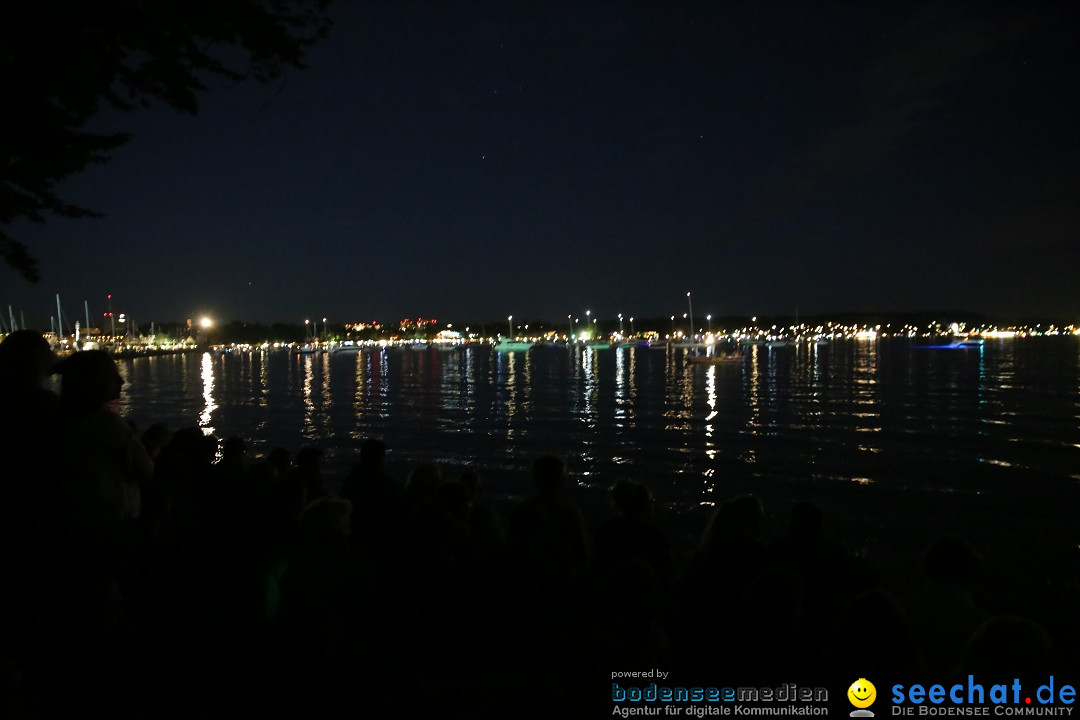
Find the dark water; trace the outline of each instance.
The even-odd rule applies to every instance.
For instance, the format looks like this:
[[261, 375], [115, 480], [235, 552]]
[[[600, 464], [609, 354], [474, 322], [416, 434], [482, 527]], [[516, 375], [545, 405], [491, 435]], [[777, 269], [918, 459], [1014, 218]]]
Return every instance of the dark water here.
[[689, 508], [722, 500], [731, 491], [780, 483], [810, 490], [857, 486], [901, 492], [1006, 493], [1021, 490], [1067, 492], [1080, 481], [1080, 341], [1064, 337], [990, 341], [981, 349], [924, 348], [903, 340], [837, 342], [823, 347], [753, 348], [741, 363], [687, 366], [682, 350], [627, 349], [598, 351], [548, 348], [506, 355], [480, 348], [445, 351], [374, 350], [360, 354], [296, 355], [283, 351], [145, 358], [120, 362], [127, 381], [120, 410], [143, 426], [158, 420], [177, 427], [198, 424], [220, 436], [239, 435], [250, 440], [257, 455], [279, 444], [293, 449], [309, 443], [326, 448], [329, 475], [338, 482], [365, 437], [385, 438], [402, 473], [420, 460], [478, 468], [504, 494], [525, 492], [523, 470], [537, 453], [552, 451], [565, 455], [578, 481], [599, 486], [619, 477], [645, 477], [669, 507]]

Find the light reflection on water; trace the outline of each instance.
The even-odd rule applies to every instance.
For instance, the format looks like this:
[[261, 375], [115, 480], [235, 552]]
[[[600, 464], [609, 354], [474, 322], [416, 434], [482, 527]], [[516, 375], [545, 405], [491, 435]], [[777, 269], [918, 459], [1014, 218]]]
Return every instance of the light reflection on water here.
[[[762, 379], [760, 371], [761, 357], [761, 345], [753, 345], [750, 349], [749, 365], [748, 398], [748, 405], [750, 416], [746, 424], [747, 432], [751, 435], [760, 435], [761, 419], [761, 387]], [[754, 452], [752, 448], [748, 450], [748, 462], [755, 462]]]
[[505, 361], [505, 385], [507, 394], [505, 403], [506, 409], [505, 414], [506, 436], [508, 440], [513, 440], [515, 432], [514, 417], [517, 407], [517, 389], [515, 369], [515, 363], [518, 353], [509, 353], [507, 354], [500, 354], [499, 361]]
[[300, 356], [303, 369], [303, 383], [302, 387], [304, 407], [303, 428], [303, 436], [306, 441], [315, 441], [315, 429], [313, 420], [315, 409], [312, 387], [313, 383], [314, 359], [313, 353]]
[[627, 408], [625, 354], [623, 347], [615, 350], [615, 358], [616, 362], [615, 375], [615, 381], [616, 385], [615, 394], [615, 401], [613, 418], [616, 428], [623, 429]]
[[988, 343], [981, 351], [928, 350], [899, 342], [835, 342], [828, 346], [773, 348], [751, 346], [740, 363], [687, 365], [683, 350], [550, 348], [501, 355], [488, 348], [425, 351], [377, 349], [353, 354], [296, 356], [285, 352], [145, 358], [119, 362], [125, 384], [117, 407], [144, 427], [161, 420], [175, 428], [196, 425], [224, 436], [236, 434], [251, 440], [255, 456], [278, 444], [293, 449], [312, 442], [327, 449], [326, 468], [342, 475], [365, 437], [383, 437], [391, 447], [396, 464], [430, 461], [473, 466], [495, 477], [521, 473], [533, 456], [550, 450], [565, 455], [579, 480], [607, 484], [616, 477], [650, 478], [661, 497], [685, 506], [716, 501], [728, 485], [780, 481], [858, 487], [992, 488], [1035, 479], [1072, 483], [1080, 466], [1080, 356], [1075, 339]]
[[207, 352], [202, 354], [201, 367], [201, 375], [203, 386], [202, 396], [204, 405], [197, 424], [207, 433], [212, 435], [216, 432], [212, 424], [213, 414], [218, 406], [214, 397], [215, 371], [213, 355]]
[[593, 474], [593, 466], [596, 460], [596, 433], [598, 418], [596, 408], [599, 394], [597, 384], [598, 371], [597, 362], [597, 351], [590, 348], [575, 348], [575, 357], [580, 360], [581, 375], [582, 380], [579, 384], [582, 404], [581, 406], [580, 419], [585, 431], [583, 435], [578, 455], [583, 463], [590, 468], [583, 471], [584, 477]]
[[363, 433], [363, 423], [365, 412], [365, 393], [367, 386], [366, 373], [370, 365], [370, 358], [364, 358], [357, 353], [354, 374], [354, 388], [352, 402], [352, 415], [353, 419], [348, 436], [355, 443], [361, 442], [365, 439]]

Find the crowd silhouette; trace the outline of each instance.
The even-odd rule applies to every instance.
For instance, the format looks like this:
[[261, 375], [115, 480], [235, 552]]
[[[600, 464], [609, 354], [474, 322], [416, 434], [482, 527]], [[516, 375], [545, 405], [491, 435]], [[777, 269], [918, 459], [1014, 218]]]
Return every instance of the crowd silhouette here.
[[[450, 477], [439, 465], [421, 464], [400, 480], [387, 470], [385, 442], [369, 438], [336, 496], [328, 491], [318, 448], [275, 449], [254, 459], [241, 437], [219, 441], [197, 429], [151, 425], [141, 434], [109, 408], [122, 383], [112, 358], [101, 352], [80, 352], [55, 364], [41, 335], [18, 330], [0, 344], [3, 433], [3, 620], [0, 654], [7, 717], [124, 716], [418, 717], [571, 716], [584, 698], [603, 701], [612, 670], [664, 668], [700, 682], [831, 682], [836, 678], [915, 677], [940, 683], [970, 673], [1053, 672], [1071, 666], [1035, 621], [981, 608], [971, 586], [985, 562], [967, 540], [947, 533], [930, 542], [922, 559], [924, 587], [903, 597], [893, 596], [879, 569], [828, 536], [824, 508], [810, 500], [794, 503], [786, 531], [771, 539], [763, 533], [765, 509], [753, 495], [734, 497], [716, 507], [687, 566], [680, 569], [647, 485], [616, 478], [610, 488], [611, 511], [587, 523], [576, 502], [563, 458], [544, 454], [532, 464], [533, 495], [505, 512], [485, 494], [481, 477], [471, 469]], [[53, 370], [61, 376], [59, 397], [44, 387]]]

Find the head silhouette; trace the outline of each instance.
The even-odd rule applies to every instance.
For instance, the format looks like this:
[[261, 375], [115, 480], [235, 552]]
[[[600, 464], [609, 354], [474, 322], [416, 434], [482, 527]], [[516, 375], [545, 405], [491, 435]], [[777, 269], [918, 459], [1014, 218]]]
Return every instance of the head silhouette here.
[[613, 503], [618, 512], [625, 517], [645, 520], [651, 517], [653, 508], [653, 495], [646, 485], [632, 480], [620, 479], [610, 488], [610, 495]]
[[814, 539], [822, 535], [824, 519], [822, 509], [813, 503], [804, 501], [796, 503], [791, 511], [790, 526], [790, 532], [792, 536], [807, 539]]
[[359, 459], [359, 464], [367, 470], [371, 471], [376, 470], [381, 471], [385, 463], [385, 459], [387, 448], [386, 444], [378, 439], [370, 438], [364, 442], [361, 447]]
[[296, 453], [295, 460], [295, 464], [298, 469], [318, 473], [321, 468], [321, 460], [324, 454], [323, 450], [319, 448], [310, 446], [302, 448]]
[[717, 530], [726, 534], [735, 534], [750, 537], [756, 537], [760, 534], [764, 520], [764, 511], [760, 500], [752, 495], [743, 495], [732, 499], [722, 505], [718, 510], [715, 516]]
[[287, 449], [283, 447], [278, 446], [271, 449], [266, 455], [265, 460], [275, 467], [279, 476], [284, 477], [288, 475], [291, 469], [293, 460], [291, 452]]
[[245, 456], [247, 449], [247, 444], [242, 438], [235, 436], [230, 436], [225, 441], [223, 445], [223, 457], [228, 459], [240, 461]]
[[472, 469], [465, 469], [460, 474], [457, 481], [466, 489], [469, 503], [471, 503], [477, 498], [482, 486], [482, 481], [478, 473]]
[[118, 398], [124, 381], [120, 375], [115, 362], [109, 354], [103, 351], [84, 351], [75, 353], [57, 363], [55, 370], [61, 377], [61, 400], [66, 405], [83, 408], [96, 408]]
[[975, 577], [982, 565], [981, 558], [975, 549], [964, 538], [954, 535], [943, 535], [936, 538], [925, 551], [922, 558], [923, 569], [929, 579], [939, 583], [948, 583], [967, 584]]
[[18, 390], [27, 390], [41, 387], [47, 376], [51, 373], [55, 358], [48, 343], [40, 333], [30, 330], [17, 330], [6, 337], [0, 344], [0, 377], [8, 387]]
[[540, 494], [545, 496], [555, 494], [565, 483], [565, 464], [561, 457], [554, 455], [542, 455], [536, 459], [533, 465], [533, 477], [535, 485]]

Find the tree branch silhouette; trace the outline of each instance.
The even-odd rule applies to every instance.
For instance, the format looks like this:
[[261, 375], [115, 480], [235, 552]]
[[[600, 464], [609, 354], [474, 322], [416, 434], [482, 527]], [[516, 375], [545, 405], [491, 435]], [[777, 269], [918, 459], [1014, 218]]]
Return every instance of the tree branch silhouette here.
[[100, 218], [100, 213], [65, 202], [57, 193], [57, 184], [95, 164], [106, 162], [114, 150], [129, 140], [129, 133], [93, 133], [84, 128], [106, 106], [129, 111], [161, 104], [195, 115], [207, 79], [215, 76], [238, 82], [249, 76], [262, 83], [278, 78], [289, 66], [302, 68], [306, 49], [329, 33], [328, 0], [122, 0], [41, 0], [0, 4], [0, 95], [9, 111], [0, 114], [0, 257], [31, 283], [40, 278], [37, 261], [25, 245], [11, 234], [10, 225], [20, 220], [43, 224], [51, 215], [72, 218]]

